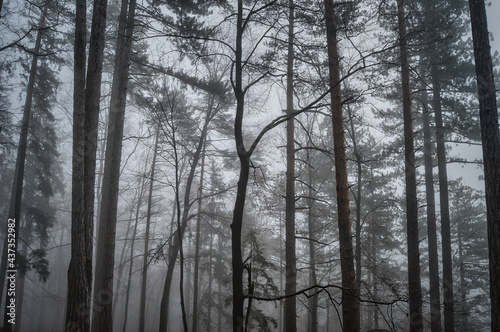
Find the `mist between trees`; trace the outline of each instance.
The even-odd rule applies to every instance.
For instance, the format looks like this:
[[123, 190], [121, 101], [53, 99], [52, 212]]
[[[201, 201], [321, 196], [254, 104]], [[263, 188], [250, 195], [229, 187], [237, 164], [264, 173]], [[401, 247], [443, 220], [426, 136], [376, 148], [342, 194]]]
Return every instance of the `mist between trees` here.
[[242, 0], [230, 1], [132, 0], [20, 1], [0, 2], [0, 198], [2, 251], [0, 269], [2, 324], [4, 331], [284, 331], [500, 331], [500, 140], [494, 79], [500, 57], [491, 53], [484, 0], [441, 2], [426, 0], [356, 1]]

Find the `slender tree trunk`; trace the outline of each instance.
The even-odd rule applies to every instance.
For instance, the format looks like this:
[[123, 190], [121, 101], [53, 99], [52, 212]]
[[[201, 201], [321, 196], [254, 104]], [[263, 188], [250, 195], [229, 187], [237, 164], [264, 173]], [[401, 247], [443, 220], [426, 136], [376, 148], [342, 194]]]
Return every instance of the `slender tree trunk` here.
[[[40, 52], [42, 36], [47, 10], [46, 5], [40, 19], [38, 31], [30, 71], [22, 120], [21, 121], [21, 129], [17, 153], [15, 171], [8, 217], [8, 221], [6, 231], [6, 237], [4, 241], [0, 271], [0, 300], [2, 299], [5, 280], [7, 278], [7, 290], [4, 317], [4, 325], [5, 331], [12, 331], [16, 322], [15, 312], [16, 310], [16, 289], [11, 289], [9, 283], [15, 283], [17, 266], [16, 261], [16, 257], [21, 219], [21, 211], [27, 144], [29, 127], [35, 83], [35, 79], [37, 74], [38, 60], [38, 55]], [[14, 316], [10, 314], [10, 307], [12, 302], [14, 306], [13, 310]], [[14, 232], [8, 232], [13, 227]]]
[[194, 268], [194, 274], [193, 297], [192, 326], [192, 332], [197, 332], [198, 324], [198, 306], [199, 268], [200, 243], [201, 229], [201, 213], [203, 190], [204, 172], [205, 164], [206, 140], [204, 141], [201, 163], [200, 180], [200, 184], [198, 194], [198, 209], [197, 213], [196, 234], [195, 245]]
[[[127, 247], [129, 236], [130, 231], [132, 228], [132, 221], [133, 209], [131, 206], [130, 210], [128, 220], [127, 230], [124, 241], [118, 265], [118, 271], [116, 281], [117, 279], [117, 284], [115, 287], [113, 305], [113, 316], [116, 317], [116, 311], [117, 303], [119, 295], [120, 285], [123, 273], [125, 266], [125, 254]], [[136, 208], [137, 210], [139, 205], [138, 204]], [[137, 195], [136, 197], [133, 199], [137, 199]]]
[[407, 230], [408, 264], [409, 299], [410, 309], [409, 317], [410, 323], [410, 332], [423, 331], [421, 285], [420, 274], [419, 251], [418, 207], [416, 188], [416, 173], [413, 134], [413, 125], [412, 102], [410, 83], [410, 73], [404, 7], [403, 0], [397, 0], [398, 14], [399, 39], [403, 98], [404, 127], [405, 147], [405, 162], [406, 196]]
[[[357, 146], [356, 132], [355, 132], [352, 114], [349, 110], [348, 113], [349, 119], [352, 135], [352, 140], [355, 160], [357, 168], [357, 188], [355, 196], [356, 209], [355, 230], [356, 245], [355, 249], [356, 271], [356, 289], [358, 298], [360, 297], [361, 285], [361, 210], [362, 188], [362, 158]], [[356, 324], [358, 331], [361, 327], [361, 313], [360, 306], [358, 305], [356, 315]]]
[[[217, 322], [217, 331], [222, 331], [222, 314], [223, 310], [222, 299], [222, 285], [221, 278], [218, 278], [217, 299], [217, 307], [218, 311]], [[221, 234], [219, 234], [218, 243], [218, 265], [222, 267], [222, 261], [220, 257], [220, 255], [223, 251], [223, 242]]]
[[425, 176], [426, 196], [427, 229], [428, 243], [429, 267], [429, 284], [431, 315], [431, 332], [441, 332], [441, 312], [439, 282], [439, 268], [436, 224], [435, 205], [435, 199], [432, 152], [430, 121], [430, 112], [428, 108], [428, 101], [427, 92], [424, 87], [423, 92], [422, 101], [424, 106], [423, 111], [423, 115], [424, 153]]
[[447, 170], [446, 165], [446, 151], [442, 116], [441, 99], [441, 92], [437, 64], [432, 64], [431, 74], [433, 93], [433, 107], [435, 113], [437, 148], [439, 179], [440, 197], [441, 227], [442, 249], [443, 271], [443, 287], [444, 309], [444, 328], [445, 332], [454, 332], [454, 302], [453, 279], [451, 243], [450, 224], [449, 200]]
[[496, 101], [496, 93], [493, 72], [485, 6], [484, 0], [469, 0], [477, 80], [480, 109], [481, 135], [482, 141], [487, 213], [489, 257], [491, 312], [491, 331], [500, 331], [500, 137], [498, 123], [498, 111]]
[[104, 331], [113, 331], [112, 303], [115, 242], [120, 168], [126, 100], [130, 60], [134, 28], [136, 0], [122, 0], [117, 41], [113, 79], [110, 103], [108, 133], [102, 189], [102, 201], [100, 215], [99, 232], [96, 251], [97, 251], [92, 328], [93, 332]]
[[73, 149], [72, 204], [71, 260], [68, 272], [68, 291], [65, 328], [66, 332], [75, 331], [88, 332], [90, 328], [90, 318], [92, 279], [92, 256], [95, 172], [98, 119], [103, 60], [104, 42], [106, 19], [107, 0], [94, 0], [93, 14], [87, 74], [85, 65], [86, 57], [86, 10], [87, 5], [85, 0], [77, 0], [76, 5], [74, 67], [74, 82]]
[[211, 317], [213, 302], [212, 296], [213, 280], [213, 245], [214, 233], [210, 232], [210, 253], [208, 265], [209, 273], [208, 290], [208, 294], [207, 315], [206, 332], [211, 332], [212, 328], [212, 324]]
[[181, 232], [172, 237], [173, 245], [169, 254], [169, 258], [167, 271], [161, 303], [160, 324], [160, 332], [166, 332], [168, 327], [169, 301], [170, 295], [170, 291], [175, 265], [180, 248], [180, 238], [182, 238], [185, 229], [187, 225], [190, 206], [190, 195], [192, 183], [202, 150], [203, 144], [206, 138], [208, 130], [208, 125], [214, 115], [210, 113], [206, 115], [204, 124], [196, 150], [193, 156], [190, 172], [187, 179], [184, 197], [182, 217], [182, 221], [180, 226], [176, 232]]
[[148, 268], [149, 246], [150, 227], [151, 221], [151, 216], [152, 202], [154, 183], [156, 162], [160, 130], [161, 129], [157, 128], [153, 154], [153, 158], [151, 167], [148, 200], [147, 214], [146, 221], [146, 227], [143, 258], [142, 277], [141, 288], [140, 309], [139, 332], [145, 332], [146, 312], [146, 298], [147, 282]]
[[328, 52], [329, 62], [329, 80], [331, 91], [331, 105], [335, 163], [336, 183], [340, 253], [342, 277], [342, 305], [343, 327], [343, 331], [357, 331], [356, 322], [356, 315], [358, 302], [355, 296], [356, 292], [356, 287], [352, 239], [352, 234], [350, 218], [349, 195], [345, 146], [345, 142], [342, 107], [340, 80], [340, 66], [337, 45], [337, 32], [335, 18], [334, 6], [332, 0], [324, 0], [327, 35]]
[[[286, 268], [285, 295], [294, 294], [296, 291], [296, 277], [297, 273], [296, 268], [295, 237], [295, 175], [294, 118], [292, 118], [287, 121], [286, 131], [287, 139], [287, 146], [286, 150], [287, 158], [286, 182], [285, 209], [285, 256]], [[292, 114], [294, 110], [293, 105], [293, 73], [294, 51], [293, 47], [294, 39], [294, 5], [293, 0], [288, 0], [289, 7], [287, 73], [287, 114]], [[292, 296], [285, 299], [285, 303], [284, 332], [294, 332], [297, 330], [296, 317], [296, 297]]]
[[461, 319], [460, 325], [464, 331], [469, 328], [469, 323], [468, 318], [470, 313], [469, 312], [467, 300], [467, 288], [468, 286], [465, 279], [465, 268], [463, 246], [463, 236], [462, 232], [463, 222], [460, 216], [457, 221], [457, 228], [458, 248], [459, 262], [460, 284], [460, 292], [461, 298], [460, 309], [461, 307], [460, 313]]
[[[309, 253], [309, 286], [313, 286], [318, 284], [317, 280], [316, 269], [315, 249], [316, 230], [315, 219], [313, 211], [314, 201], [312, 186], [312, 180], [313, 170], [312, 166], [308, 166], [308, 200], [309, 204], [308, 209], [308, 219]], [[308, 332], [318, 332], [318, 295], [313, 294], [317, 291], [313, 288], [310, 292], [310, 296], [308, 300]], [[309, 163], [309, 150], [307, 150], [307, 160]]]
[[238, 0], [238, 4], [236, 34], [235, 73], [234, 84], [234, 91], [236, 99], [236, 112], [234, 128], [237, 154], [240, 162], [240, 169], [239, 178], [237, 186], [237, 194], [233, 214], [233, 218], [231, 226], [232, 263], [233, 275], [232, 279], [233, 295], [232, 322], [233, 332], [242, 332], [244, 329], [244, 307], [243, 274], [244, 266], [242, 258], [242, 228], [247, 186], [249, 177], [250, 163], [250, 156], [244, 146], [242, 127], [243, 123], [244, 103], [244, 94], [242, 86], [242, 54], [243, 20], [243, 0]]
[[130, 251], [130, 259], [128, 275], [128, 279], [127, 283], [125, 300], [124, 317], [122, 331], [125, 332], [126, 330], [128, 318], [129, 299], [132, 279], [134, 254], [135, 241], [137, 233], [137, 229], [139, 221], [140, 208], [142, 204], [142, 199], [144, 191], [144, 177], [141, 185], [139, 196], [137, 202], [137, 206], [136, 211], [135, 220], [131, 242]]

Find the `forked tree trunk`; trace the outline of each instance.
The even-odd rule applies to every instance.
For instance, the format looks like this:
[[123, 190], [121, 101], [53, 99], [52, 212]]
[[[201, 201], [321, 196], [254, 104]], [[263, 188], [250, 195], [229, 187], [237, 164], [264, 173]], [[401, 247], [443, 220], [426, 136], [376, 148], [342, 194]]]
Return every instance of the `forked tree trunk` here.
[[491, 331], [500, 331], [500, 138], [498, 122], [498, 111], [496, 101], [496, 93], [493, 72], [485, 6], [484, 0], [469, 0], [477, 80], [480, 109], [481, 133], [485, 181], [487, 214], [489, 257], [491, 311]]
[[[285, 286], [285, 295], [295, 294], [296, 290], [296, 277], [297, 273], [296, 268], [295, 237], [295, 175], [294, 118], [290, 118], [287, 122], [286, 129], [287, 144], [286, 151], [286, 161], [287, 165], [286, 176], [285, 217], [285, 260], [286, 264], [285, 273], [286, 277]], [[286, 90], [287, 114], [292, 114], [294, 110], [293, 105], [293, 73], [294, 51], [293, 47], [294, 39], [294, 5], [293, 0], [289, 0], [288, 43], [287, 68], [287, 86]], [[296, 297], [292, 296], [285, 299], [285, 303], [284, 332], [294, 332], [297, 330], [296, 317]]]
[[85, 0], [77, 0], [76, 5], [74, 67], [74, 90], [72, 184], [72, 217], [71, 240], [71, 259], [68, 274], [68, 292], [65, 328], [66, 332], [75, 331], [88, 332], [90, 328], [90, 318], [92, 279], [92, 254], [96, 155], [100, 93], [102, 73], [107, 0], [94, 0], [88, 67], [86, 73], [86, 13], [87, 5]]
[[421, 286], [420, 273], [419, 249], [418, 211], [415, 158], [414, 149], [413, 128], [412, 99], [410, 85], [410, 74], [405, 17], [403, 0], [397, 0], [398, 14], [399, 41], [403, 100], [404, 130], [405, 152], [406, 211], [407, 219], [408, 280], [409, 286], [409, 299], [410, 311], [409, 316], [410, 332], [423, 331]]
[[356, 322], [356, 317], [358, 302], [355, 295], [356, 291], [351, 223], [350, 218], [349, 195], [345, 146], [344, 124], [342, 112], [342, 100], [340, 82], [340, 66], [337, 45], [337, 32], [333, 0], [324, 0], [326, 24], [329, 65], [329, 77], [332, 119], [334, 146], [337, 201], [341, 267], [342, 279], [342, 303], [343, 331], [357, 331]]

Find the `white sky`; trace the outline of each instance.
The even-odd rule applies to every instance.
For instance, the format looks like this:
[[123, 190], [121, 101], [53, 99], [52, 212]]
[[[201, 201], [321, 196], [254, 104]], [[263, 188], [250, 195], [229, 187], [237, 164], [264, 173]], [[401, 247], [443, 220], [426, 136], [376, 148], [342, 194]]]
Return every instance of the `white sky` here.
[[492, 34], [493, 32], [494, 40], [491, 45], [493, 51], [500, 51], [500, 0], [492, 0], [490, 6], [487, 6], [488, 24], [489, 30]]

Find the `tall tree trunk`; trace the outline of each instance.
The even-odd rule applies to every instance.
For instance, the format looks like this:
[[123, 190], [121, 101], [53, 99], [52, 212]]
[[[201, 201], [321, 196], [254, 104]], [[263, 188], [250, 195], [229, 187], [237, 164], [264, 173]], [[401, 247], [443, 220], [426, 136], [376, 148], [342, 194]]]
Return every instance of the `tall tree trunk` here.
[[[315, 243], [316, 237], [316, 228], [315, 219], [313, 211], [314, 201], [312, 186], [313, 167], [309, 164], [308, 171], [308, 213], [307, 217], [309, 242], [309, 285], [310, 287], [318, 284], [317, 280], [316, 269], [315, 249], [316, 249]], [[316, 294], [316, 289], [312, 289], [309, 294], [308, 305], [308, 332], [318, 332], [318, 295]], [[310, 162], [309, 157], [309, 150], [306, 151], [307, 157], [307, 162]]]
[[[4, 242], [0, 272], [0, 300], [2, 299], [5, 280], [7, 278], [7, 291], [4, 316], [4, 325], [5, 331], [12, 331], [16, 322], [15, 312], [16, 310], [16, 289], [10, 289], [9, 284], [13, 282], [15, 283], [17, 266], [16, 261], [16, 257], [21, 219], [21, 211], [27, 144], [29, 127], [35, 81], [37, 73], [38, 61], [38, 54], [40, 53], [43, 30], [47, 11], [46, 5], [39, 21], [40, 30], [38, 30], [30, 71], [22, 120], [21, 121], [21, 129], [17, 153], [15, 171], [8, 217], [6, 232], [6, 236]], [[14, 305], [13, 310], [13, 317], [10, 313], [12, 307], [11, 303]], [[8, 232], [13, 227], [14, 232]]]
[[404, 131], [405, 151], [405, 172], [406, 194], [407, 233], [408, 267], [409, 299], [410, 309], [409, 317], [410, 321], [410, 332], [423, 331], [421, 285], [420, 274], [419, 247], [418, 206], [416, 188], [416, 173], [413, 134], [413, 125], [412, 102], [410, 83], [410, 74], [405, 17], [403, 0], [397, 0], [399, 40], [402, 84], [403, 94]]
[[74, 107], [73, 120], [72, 219], [71, 246], [71, 259], [68, 274], [68, 291], [65, 328], [66, 332], [75, 331], [88, 332], [90, 328], [90, 319], [92, 276], [92, 254], [95, 174], [99, 105], [102, 73], [107, 0], [94, 0], [93, 14], [87, 74], [85, 65], [86, 57], [86, 10], [87, 5], [85, 0], [77, 0], [76, 5], [74, 67]]
[[235, 69], [234, 86], [234, 92], [236, 99], [236, 112], [234, 128], [237, 154], [240, 162], [240, 169], [239, 178], [237, 186], [237, 194], [233, 213], [233, 217], [231, 226], [232, 264], [233, 271], [232, 278], [233, 296], [232, 322], [233, 332], [242, 332], [244, 329], [244, 311], [243, 273], [244, 267], [242, 256], [242, 228], [244, 211], [250, 166], [250, 156], [244, 146], [243, 133], [244, 98], [244, 94], [242, 84], [242, 42], [244, 25], [243, 24], [243, 0], [238, 0], [236, 35]]
[[200, 183], [198, 194], [198, 206], [196, 228], [195, 250], [194, 263], [194, 268], [193, 303], [192, 320], [192, 324], [191, 328], [192, 332], [197, 332], [198, 324], [198, 306], [199, 268], [199, 259], [201, 242], [200, 238], [201, 234], [201, 212], [203, 192], [203, 184], [204, 178], [206, 143], [206, 139], [203, 146], [202, 158], [201, 160]]
[[428, 98], [427, 91], [424, 86], [422, 98], [423, 108], [423, 115], [424, 153], [425, 176], [426, 196], [427, 229], [428, 243], [429, 267], [429, 286], [431, 313], [431, 332], [441, 332], [441, 312], [439, 282], [439, 268], [436, 224], [435, 205], [435, 198], [433, 169], [432, 150], [430, 122], [430, 111], [428, 108]]
[[114, 70], [109, 113], [108, 135], [102, 188], [102, 201], [99, 221], [100, 219], [98, 234], [94, 292], [94, 297], [92, 331], [113, 331], [112, 303], [115, 241], [120, 168], [126, 100], [130, 60], [134, 27], [136, 0], [122, 0], [116, 49]]
[[156, 134], [154, 146], [153, 157], [150, 174], [150, 178], [148, 198], [148, 202], [146, 220], [146, 227], [143, 258], [142, 277], [141, 288], [140, 307], [139, 332], [145, 332], [146, 312], [146, 301], [147, 279], [148, 264], [149, 250], [149, 240], [150, 232], [151, 216], [152, 202], [155, 174], [156, 161], [157, 155], [160, 130], [159, 127], [156, 130]]
[[334, 6], [332, 0], [324, 0], [327, 35], [329, 66], [329, 78], [331, 102], [332, 122], [334, 145], [336, 184], [338, 215], [341, 269], [342, 273], [342, 305], [343, 327], [343, 331], [357, 331], [356, 322], [356, 315], [358, 302], [355, 296], [356, 288], [352, 239], [352, 234], [350, 218], [349, 195], [344, 131], [340, 81], [340, 66], [337, 45], [337, 31], [335, 17]]
[[493, 72], [485, 6], [484, 0], [469, 0], [477, 80], [480, 110], [481, 134], [485, 180], [487, 215], [488, 232], [490, 283], [491, 313], [491, 331], [500, 331], [500, 139], [498, 123], [498, 111], [496, 101], [496, 93]]
[[[356, 244], [355, 249], [356, 271], [356, 295], [360, 298], [361, 286], [361, 210], [362, 188], [362, 158], [357, 146], [357, 142], [356, 133], [354, 127], [353, 119], [351, 111], [348, 111], [348, 113], [351, 130], [353, 149], [357, 170], [357, 189], [355, 195], [356, 210], [355, 229], [355, 234]], [[360, 307], [358, 305], [356, 315], [356, 324], [358, 331], [361, 327], [361, 312]]]
[[[296, 268], [295, 237], [295, 175], [294, 118], [290, 118], [287, 122], [286, 129], [287, 144], [286, 151], [286, 156], [287, 168], [286, 172], [285, 219], [285, 262], [286, 266], [285, 271], [286, 278], [285, 285], [285, 295], [295, 294], [296, 290], [296, 277], [297, 273]], [[287, 68], [287, 86], [286, 90], [287, 98], [287, 114], [291, 115], [294, 111], [293, 104], [293, 73], [294, 51], [293, 47], [294, 39], [294, 5], [293, 0], [289, 0], [288, 43]], [[285, 299], [285, 303], [284, 332], [294, 332], [297, 330], [296, 317], [296, 297], [292, 296]]]
[[433, 106], [435, 114], [437, 147], [438, 163], [440, 198], [441, 226], [442, 249], [443, 271], [443, 287], [444, 309], [444, 328], [445, 332], [454, 332], [454, 303], [453, 280], [450, 223], [449, 200], [447, 170], [446, 165], [446, 151], [442, 116], [441, 97], [441, 92], [437, 64], [432, 64], [431, 74], [433, 94]]

